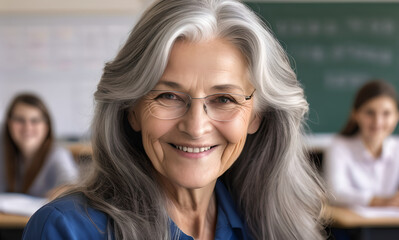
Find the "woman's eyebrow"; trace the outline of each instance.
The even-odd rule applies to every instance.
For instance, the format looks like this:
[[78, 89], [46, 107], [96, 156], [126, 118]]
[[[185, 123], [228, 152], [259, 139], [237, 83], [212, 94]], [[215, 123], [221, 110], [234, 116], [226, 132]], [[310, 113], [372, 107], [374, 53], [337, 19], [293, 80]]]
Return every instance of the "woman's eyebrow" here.
[[[234, 90], [238, 90], [243, 93], [245, 92], [243, 88], [237, 85], [233, 84], [221, 84], [219, 85], [215, 85], [211, 87], [211, 89], [217, 92], [230, 92]], [[170, 88], [176, 90], [183, 90], [184, 88], [182, 85], [176, 82], [164, 79], [161, 79], [156, 86], [159, 87], [165, 87]]]
[[172, 81], [166, 80], [161, 79], [156, 86], [163, 86], [168, 87], [174, 89], [182, 89], [183, 87], [178, 83]]
[[234, 90], [238, 90], [244, 93], [245, 92], [243, 88], [239, 86], [232, 84], [223, 84], [219, 85], [216, 85], [211, 88], [213, 89], [220, 92], [229, 92]]

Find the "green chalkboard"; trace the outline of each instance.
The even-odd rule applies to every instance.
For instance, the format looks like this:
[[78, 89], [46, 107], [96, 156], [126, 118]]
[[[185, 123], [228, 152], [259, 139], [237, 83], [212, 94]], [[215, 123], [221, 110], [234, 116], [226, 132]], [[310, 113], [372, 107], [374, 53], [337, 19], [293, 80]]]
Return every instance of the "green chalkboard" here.
[[399, 3], [283, 3], [261, 2], [246, 2], [266, 23], [272, 30], [290, 56], [291, 63], [304, 87], [310, 107], [310, 111], [308, 125], [313, 133], [334, 133], [339, 131], [346, 121], [351, 108], [355, 92], [365, 82], [373, 78], [382, 78], [392, 83], [399, 92]]

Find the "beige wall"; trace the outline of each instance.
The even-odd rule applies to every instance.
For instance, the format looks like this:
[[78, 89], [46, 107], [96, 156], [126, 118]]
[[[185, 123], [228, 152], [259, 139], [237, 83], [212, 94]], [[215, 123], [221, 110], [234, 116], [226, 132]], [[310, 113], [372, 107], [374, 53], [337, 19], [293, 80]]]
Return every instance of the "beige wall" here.
[[153, 0], [0, 0], [0, 12], [5, 12], [9, 13], [18, 12], [52, 12], [50, 13], [59, 12], [95, 12], [93, 13], [103, 12], [107, 13], [120, 12], [137, 13], [142, 11], [146, 6], [150, 4]]
[[21, 92], [32, 92], [40, 96], [46, 103], [51, 113], [54, 130], [56, 138], [87, 138], [94, 107], [93, 102], [93, 94], [100, 79], [105, 62], [112, 60], [127, 37], [142, 11], [154, 0], [0, 0], [0, 124], [2, 123], [7, 105], [14, 95]]

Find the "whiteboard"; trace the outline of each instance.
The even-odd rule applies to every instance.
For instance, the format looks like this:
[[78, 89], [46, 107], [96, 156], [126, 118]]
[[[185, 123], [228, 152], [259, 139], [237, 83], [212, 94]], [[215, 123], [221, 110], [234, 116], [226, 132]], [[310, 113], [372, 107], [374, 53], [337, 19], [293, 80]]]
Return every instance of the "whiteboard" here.
[[58, 15], [20, 14], [3, 15], [0, 18], [0, 122], [4, 123], [4, 117], [7, 106], [15, 94], [22, 92], [32, 92], [40, 96], [45, 102], [49, 109], [52, 118], [55, 135], [58, 139], [80, 139], [88, 136], [94, 105], [93, 94], [102, 74], [102, 70], [105, 63], [113, 59], [118, 50], [122, 46], [138, 17], [129, 15], [67, 14]]

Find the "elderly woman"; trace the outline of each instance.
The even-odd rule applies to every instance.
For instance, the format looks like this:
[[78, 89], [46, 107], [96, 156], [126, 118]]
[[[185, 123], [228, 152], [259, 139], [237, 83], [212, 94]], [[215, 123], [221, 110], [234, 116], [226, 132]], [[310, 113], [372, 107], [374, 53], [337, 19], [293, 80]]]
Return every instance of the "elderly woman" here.
[[302, 126], [308, 106], [301, 88], [282, 48], [257, 16], [241, 3], [230, 0], [165, 0], [156, 2], [140, 19], [126, 43], [113, 61], [107, 64], [95, 95], [97, 103], [93, 127], [94, 166], [91, 173], [83, 184], [40, 210], [32, 217], [24, 233], [24, 239], [52, 238], [57, 239], [289, 239], [324, 239], [319, 219], [324, 199], [324, 192], [317, 175], [309, 165], [302, 144]]

